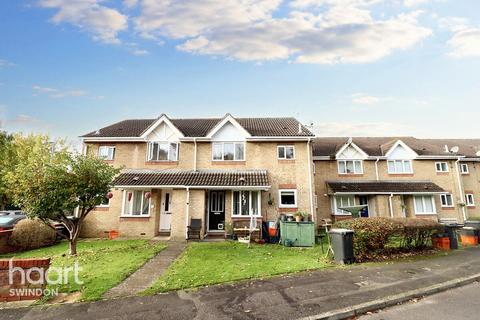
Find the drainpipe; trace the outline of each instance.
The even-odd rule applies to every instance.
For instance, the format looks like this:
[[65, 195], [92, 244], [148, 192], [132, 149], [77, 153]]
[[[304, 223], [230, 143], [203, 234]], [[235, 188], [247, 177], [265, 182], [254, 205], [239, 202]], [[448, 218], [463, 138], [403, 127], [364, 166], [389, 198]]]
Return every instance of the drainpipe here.
[[188, 235], [189, 217], [189, 209], [190, 195], [190, 191], [189, 187], [186, 187], [187, 196], [186, 207], [186, 212], [185, 233], [185, 237], [188, 241]]
[[375, 162], [375, 166], [376, 178], [377, 182], [379, 179], [378, 162], [380, 161], [380, 159], [378, 156]]
[[312, 221], [315, 222], [316, 218], [316, 212], [314, 207], [313, 198], [312, 179], [312, 165], [314, 165], [313, 161], [311, 159], [311, 147], [310, 149], [311, 142], [311, 138], [309, 138], [307, 143], [308, 161], [308, 168], [309, 168], [308, 172], [309, 176], [310, 204], [310, 208], [312, 216]]
[[[461, 178], [460, 174], [459, 167], [460, 158], [459, 157], [455, 163], [456, 166], [457, 180], [459, 190], [460, 198], [462, 202], [464, 202], [466, 201], [465, 196], [463, 193], [462, 183], [461, 182]], [[467, 214], [465, 206], [462, 206], [462, 212], [464, 221], [467, 220]]]
[[194, 171], [197, 171], [197, 138], [194, 138]]
[[392, 199], [394, 195], [392, 194], [394, 193], [390, 194], [389, 198], [390, 214], [391, 218], [395, 217], [394, 216], [393, 209], [393, 204]]

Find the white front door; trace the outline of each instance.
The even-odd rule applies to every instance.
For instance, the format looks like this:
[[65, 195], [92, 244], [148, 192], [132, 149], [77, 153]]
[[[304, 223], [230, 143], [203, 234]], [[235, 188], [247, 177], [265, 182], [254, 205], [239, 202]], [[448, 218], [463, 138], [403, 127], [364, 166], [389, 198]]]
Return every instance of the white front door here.
[[159, 227], [160, 231], [170, 231], [171, 227], [171, 211], [172, 191], [170, 190], [162, 190], [160, 216], [160, 225]]

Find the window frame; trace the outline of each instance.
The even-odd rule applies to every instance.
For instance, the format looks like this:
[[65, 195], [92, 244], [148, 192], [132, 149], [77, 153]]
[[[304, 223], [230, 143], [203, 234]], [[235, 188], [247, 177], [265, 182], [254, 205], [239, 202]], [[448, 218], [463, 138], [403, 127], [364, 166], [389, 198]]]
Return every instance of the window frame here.
[[[147, 152], [147, 161], [150, 162], [174, 162], [178, 161], [179, 157], [179, 147], [180, 143], [178, 142], [158, 141], [150, 141], [149, 143], [148, 141]], [[159, 154], [160, 149], [160, 145], [168, 145], [167, 152], [167, 159], [165, 160], [157, 160], [150, 158], [153, 153], [153, 147], [154, 143], [159, 145], [157, 149], [157, 159]], [[171, 148], [170, 147], [171, 144], [176, 144], [176, 159], [172, 160], [170, 157]]]
[[[460, 163], [459, 165], [460, 169], [460, 173], [465, 175], [468, 174], [469, 174], [469, 168], [468, 163]], [[466, 168], [466, 170], [462, 169], [465, 168]]]
[[[475, 207], [475, 197], [473, 193], [466, 193], [465, 196], [465, 203], [466, 207]], [[471, 197], [471, 202], [467, 200]]]
[[[338, 174], [345, 175], [360, 175], [364, 173], [363, 170], [363, 160], [359, 159], [344, 159], [340, 160], [337, 160], [337, 170]], [[349, 172], [341, 172], [340, 167], [340, 163], [342, 162], [344, 163], [345, 171], [346, 171], [347, 167], [347, 162], [352, 162], [353, 164], [354, 172], [349, 173]], [[360, 163], [360, 172], [356, 172], [356, 162]]]
[[[103, 160], [109, 161], [113, 161], [115, 158], [115, 154], [116, 148], [115, 146], [101, 145], [98, 148], [98, 157]], [[103, 149], [107, 149], [107, 156], [105, 157], [101, 156], [101, 150]], [[110, 159], [109, 154], [110, 154], [109, 150], [113, 150], [112, 152], [112, 156]]]
[[[295, 146], [293, 145], [278, 145], [277, 148], [277, 159], [280, 160], [295, 160], [296, 158]], [[293, 157], [291, 158], [287, 158], [287, 151], [286, 153], [287, 148], [291, 148], [293, 152]], [[284, 157], [280, 157], [280, 149], [283, 148], [284, 150]]]
[[351, 213], [344, 210], [339, 209], [338, 202], [338, 198], [343, 197], [345, 197], [353, 199], [353, 205], [346, 206], [342, 206], [348, 208], [348, 207], [352, 207], [356, 206], [356, 196], [353, 194], [343, 194], [341, 195], [337, 195], [333, 196], [333, 215], [345, 216], [349, 216], [352, 215]]
[[[442, 162], [435, 162], [435, 168], [437, 173], [448, 173], [449, 171], [449, 167], [448, 162], [444, 161], [440, 161]], [[445, 165], [446, 170], [443, 170], [443, 165]], [[439, 167], [440, 165], [440, 169], [439, 171]]]
[[[231, 194], [232, 200], [231, 208], [232, 216], [233, 218], [252, 217], [260, 217], [262, 216], [261, 209], [261, 190], [232, 190]], [[249, 206], [250, 206], [248, 215], [241, 215], [242, 209], [241, 201], [239, 208], [240, 214], [235, 214], [234, 211], [235, 202], [234, 201], [234, 194], [235, 192], [239, 192], [241, 197], [241, 192], [248, 192], [249, 196]], [[257, 196], [258, 206], [258, 214], [252, 214], [252, 205], [251, 207], [252, 201], [252, 192], [258, 192]]]
[[[435, 200], [434, 196], [430, 195], [414, 195], [413, 198], [414, 207], [415, 215], [429, 215], [438, 214], [437, 212]], [[432, 207], [433, 211], [431, 212], [419, 212], [418, 209], [417, 204], [415, 200], [416, 197], [421, 198], [422, 198], [422, 204], [423, 208], [426, 208], [426, 203], [425, 199], [428, 198], [431, 200]]]
[[147, 192], [151, 192], [151, 190], [141, 190], [131, 189], [127, 189], [123, 191], [122, 204], [122, 208], [121, 217], [135, 217], [146, 218], [151, 216], [151, 204], [152, 198], [151, 196], [148, 200], [148, 212], [147, 214], [143, 214], [135, 215], [131, 212], [129, 213], [126, 212], [126, 202], [127, 194], [132, 191], [132, 197], [131, 201], [133, 206], [134, 199], [135, 195], [135, 191], [141, 191], [142, 193], [142, 197], [141, 195], [142, 200], [139, 208], [143, 208], [145, 199], [145, 193]]
[[106, 194], [105, 199], [109, 200], [107, 202], [109, 203], [105, 204], [101, 204], [95, 207], [98, 208], [108, 208], [110, 205], [110, 200], [111, 200]]
[[[448, 193], [444, 194], [441, 194], [440, 197], [440, 203], [442, 208], [450, 208], [454, 207], [454, 202], [452, 194]], [[451, 204], [448, 204], [448, 202], [447, 198], [451, 198], [450, 199]], [[444, 199], [447, 200], [444, 204]]]
[[[246, 157], [246, 143], [241, 141], [215, 141], [211, 143], [211, 160], [216, 162], [231, 161], [236, 161], [238, 162], [245, 161]], [[233, 151], [234, 155], [233, 160], [225, 160], [225, 144], [233, 144]], [[221, 147], [222, 153], [222, 159], [215, 159], [214, 156], [215, 145], [222, 145], [222, 149]], [[236, 145], [239, 144], [243, 145], [243, 158], [241, 159], [236, 159], [237, 153]]]
[[[279, 208], [298, 208], [298, 198], [297, 189], [280, 189], [278, 190], [279, 200]], [[294, 204], [282, 204], [282, 193], [284, 192], [293, 192], [294, 196]]]
[[[413, 174], [414, 172], [413, 165], [413, 161], [410, 159], [390, 159], [388, 160], [387, 161], [387, 170], [388, 174]], [[397, 172], [397, 169], [396, 162], [402, 162], [402, 164], [403, 172]], [[405, 163], [410, 163], [410, 171], [405, 171]], [[393, 168], [395, 169], [394, 172], [390, 171], [390, 168], [389, 163], [390, 163], [393, 162]]]

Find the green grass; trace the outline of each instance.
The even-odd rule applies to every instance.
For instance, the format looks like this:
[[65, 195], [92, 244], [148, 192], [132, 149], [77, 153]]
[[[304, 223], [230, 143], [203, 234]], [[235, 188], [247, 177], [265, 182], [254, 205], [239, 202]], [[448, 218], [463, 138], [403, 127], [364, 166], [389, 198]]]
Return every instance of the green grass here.
[[[14, 254], [0, 256], [4, 258], [13, 256], [17, 258], [51, 257], [51, 267], [64, 267], [73, 266], [76, 260], [82, 269], [79, 273], [79, 277], [83, 284], [75, 284], [72, 272], [69, 276], [68, 283], [60, 285], [49, 285], [50, 290], [59, 287], [59, 292], [70, 293], [81, 291], [81, 300], [95, 300], [100, 299], [105, 292], [119, 283], [140, 267], [148, 260], [166, 247], [164, 243], [155, 242], [151, 242], [144, 240], [120, 240], [116, 241], [102, 240], [81, 240], [78, 244], [78, 257], [73, 257], [68, 255], [68, 242], [62, 242], [53, 246], [28, 251]], [[51, 277], [55, 280], [55, 275]]]
[[187, 249], [167, 270], [154, 284], [151, 288], [147, 289], [143, 294], [150, 294], [180, 289], [191, 288], [246, 279], [261, 278], [300, 271], [324, 268], [329, 267], [329, 261], [325, 259], [320, 246], [312, 248], [289, 248], [278, 245], [254, 245], [249, 249], [247, 245], [235, 242], [220, 242], [216, 243], [192, 243]]

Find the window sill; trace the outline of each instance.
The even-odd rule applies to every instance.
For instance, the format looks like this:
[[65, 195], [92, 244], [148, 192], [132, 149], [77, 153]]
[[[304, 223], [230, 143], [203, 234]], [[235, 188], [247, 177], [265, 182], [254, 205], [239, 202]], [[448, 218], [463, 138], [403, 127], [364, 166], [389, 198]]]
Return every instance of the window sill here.
[[212, 160], [211, 164], [214, 165], [245, 165], [246, 163], [246, 161], [244, 160]]
[[446, 207], [441, 207], [442, 210], [455, 210], [455, 207], [453, 206], [450, 206]]
[[146, 161], [145, 164], [148, 165], [174, 165], [178, 164], [178, 161]]
[[360, 177], [364, 176], [364, 173], [338, 173], [338, 176], [343, 177], [347, 176], [347, 177], [349, 176]]
[[461, 173], [461, 175], [466, 176], [470, 175], [470, 173]]
[[470, 208], [474, 208], [477, 206], [473, 205], [468, 205], [465, 207]]
[[414, 173], [388, 173], [388, 176], [393, 177], [413, 177], [414, 175]]
[[152, 217], [149, 215], [121, 215], [120, 218], [124, 218], [128, 219], [135, 218], [140, 218], [143, 219]]
[[262, 219], [263, 217], [260, 215], [253, 215], [255, 216], [249, 215], [242, 216], [240, 215], [232, 215], [231, 218], [236, 220], [240, 220], [244, 219], [247, 220], [248, 218], [248, 220], [252, 218], [253, 217], [258, 219]]
[[96, 206], [94, 210], [95, 211], [109, 211], [109, 206]]
[[277, 209], [279, 210], [277, 211], [282, 212], [296, 212], [298, 209], [298, 207], [281, 207]]
[[415, 215], [420, 216], [429, 216], [436, 215], [439, 213], [435, 212], [433, 213], [415, 213]]
[[447, 172], [436, 172], [437, 175], [448, 175], [449, 174], [448, 170]]
[[278, 163], [295, 163], [296, 158], [295, 160], [295, 158], [291, 159], [277, 159], [278, 161]]

